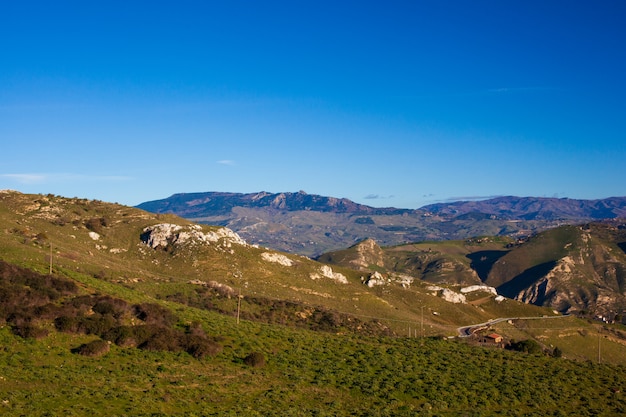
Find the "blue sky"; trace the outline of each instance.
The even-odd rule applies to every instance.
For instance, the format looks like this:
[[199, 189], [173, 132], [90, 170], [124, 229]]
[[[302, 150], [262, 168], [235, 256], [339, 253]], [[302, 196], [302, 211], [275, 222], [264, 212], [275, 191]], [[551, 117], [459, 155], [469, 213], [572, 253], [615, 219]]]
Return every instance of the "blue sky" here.
[[38, 1], [0, 2], [0, 189], [88, 198], [133, 205], [182, 192], [221, 191], [244, 192], [304, 192], [346, 198], [369, 205], [415, 208], [435, 202], [509, 195], [592, 199], [626, 195], [626, 24], [626, 1], [256, 1], [100, 2], [70, 1]]

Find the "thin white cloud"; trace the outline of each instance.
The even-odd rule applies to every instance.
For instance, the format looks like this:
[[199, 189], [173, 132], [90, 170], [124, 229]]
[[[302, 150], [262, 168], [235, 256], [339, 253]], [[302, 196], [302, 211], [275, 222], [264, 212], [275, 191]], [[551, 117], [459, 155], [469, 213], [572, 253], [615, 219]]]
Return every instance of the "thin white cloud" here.
[[89, 181], [127, 181], [132, 179], [132, 177], [115, 175], [89, 175], [65, 173], [11, 173], [7, 174], [0, 174], [0, 177], [22, 184], [37, 184], [53, 182], [66, 182]]
[[9, 179], [19, 183], [26, 184], [32, 184], [45, 182], [48, 178], [46, 174], [1, 174], [0, 176], [3, 178]]
[[235, 165], [235, 161], [233, 160], [218, 160], [217, 163], [221, 165], [233, 166]]

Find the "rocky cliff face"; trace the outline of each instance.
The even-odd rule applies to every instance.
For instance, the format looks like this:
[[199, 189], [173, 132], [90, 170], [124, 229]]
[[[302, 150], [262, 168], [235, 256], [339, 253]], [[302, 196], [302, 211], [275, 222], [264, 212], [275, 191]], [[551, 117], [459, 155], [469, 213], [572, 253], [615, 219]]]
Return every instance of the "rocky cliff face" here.
[[591, 311], [607, 316], [616, 315], [626, 308], [626, 257], [623, 248], [626, 237], [626, 226], [618, 221], [588, 224], [580, 227], [569, 226], [545, 232], [499, 259], [494, 265], [486, 282], [497, 287], [500, 293], [524, 302], [550, 307], [565, 312]]
[[373, 239], [366, 239], [355, 246], [356, 252], [356, 257], [348, 263], [355, 269], [360, 270], [367, 269], [373, 265], [380, 267], [384, 266], [383, 250], [380, 247]]

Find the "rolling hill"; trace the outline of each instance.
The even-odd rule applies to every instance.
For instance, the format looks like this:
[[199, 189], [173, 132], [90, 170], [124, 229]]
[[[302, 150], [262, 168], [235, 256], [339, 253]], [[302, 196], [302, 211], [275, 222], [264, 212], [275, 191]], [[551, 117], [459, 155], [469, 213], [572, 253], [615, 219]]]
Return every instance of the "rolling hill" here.
[[569, 225], [557, 227], [537, 234], [526, 240], [518, 241], [504, 237], [484, 237], [468, 239], [461, 241], [436, 241], [381, 247], [371, 239], [367, 239], [347, 249], [327, 253], [317, 257], [320, 261], [367, 271], [378, 271], [385, 274], [404, 274], [419, 280], [436, 284], [485, 285], [494, 288], [497, 293], [523, 302], [552, 308], [561, 312], [613, 318], [621, 316], [626, 309], [626, 221], [615, 219], [575, 226]]
[[[426, 281], [415, 279], [407, 286], [400, 285], [401, 277], [394, 278], [399, 284], [372, 288], [362, 282], [370, 277], [359, 270], [328, 265], [303, 256], [280, 252], [247, 243], [231, 230], [220, 226], [200, 225], [173, 215], [155, 214], [134, 208], [99, 201], [3, 192], [0, 196], [0, 217], [4, 231], [1, 237], [0, 256], [4, 261], [44, 273], [52, 266], [53, 271], [72, 277], [76, 276], [93, 283], [128, 289], [154, 299], [171, 300], [193, 305], [200, 303], [205, 294], [222, 294], [222, 298], [212, 301], [215, 308], [234, 314], [236, 294], [242, 293], [245, 314], [262, 316], [263, 303], [271, 310], [272, 300], [293, 303], [294, 314], [307, 317], [318, 308], [335, 311], [356, 317], [378, 318], [377, 325], [387, 332], [404, 333], [410, 323], [422, 322], [423, 305], [441, 314], [427, 318], [429, 334], [454, 335], [458, 326], [483, 320], [502, 313], [502, 305], [492, 301], [478, 310], [470, 305], [453, 305], [436, 296], [432, 296]], [[510, 306], [529, 315], [536, 315], [541, 311], [513, 301]]]
[[[626, 332], [619, 326], [560, 316], [550, 309], [499, 297], [489, 291], [465, 291], [465, 273], [477, 284], [494, 271], [498, 256], [487, 257], [492, 267], [474, 268], [462, 245], [451, 241], [448, 247], [415, 247], [428, 272], [416, 277], [400, 246], [394, 260], [402, 272], [388, 273], [381, 254], [388, 249], [367, 242], [372, 272], [330, 264], [248, 243], [228, 228], [198, 224], [170, 214], [158, 214], [100, 201], [4, 191], [0, 193], [0, 342], [0, 408], [3, 415], [324, 415], [494, 415], [579, 413], [612, 415], [625, 412], [620, 392], [625, 391], [624, 355]], [[509, 340], [534, 342], [509, 344], [522, 347], [532, 354], [480, 346], [480, 338], [457, 338], [459, 326], [486, 323], [482, 332], [497, 332]], [[471, 243], [485, 253], [507, 249], [508, 237]], [[602, 338], [601, 361], [597, 345]], [[451, 260], [470, 266], [461, 268]]]

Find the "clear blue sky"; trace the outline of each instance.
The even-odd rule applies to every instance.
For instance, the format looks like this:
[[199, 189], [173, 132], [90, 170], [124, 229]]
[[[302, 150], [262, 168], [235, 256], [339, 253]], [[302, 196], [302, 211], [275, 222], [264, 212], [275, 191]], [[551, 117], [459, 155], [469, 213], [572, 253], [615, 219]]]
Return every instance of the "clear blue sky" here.
[[626, 1], [610, 1], [416, 1], [30, 1], [0, 1], [0, 189], [97, 199], [131, 205], [166, 197], [174, 193], [210, 191], [269, 192], [298, 191], [350, 199], [367, 205], [415, 208], [434, 202], [504, 195], [562, 197], [593, 199], [626, 194]]

